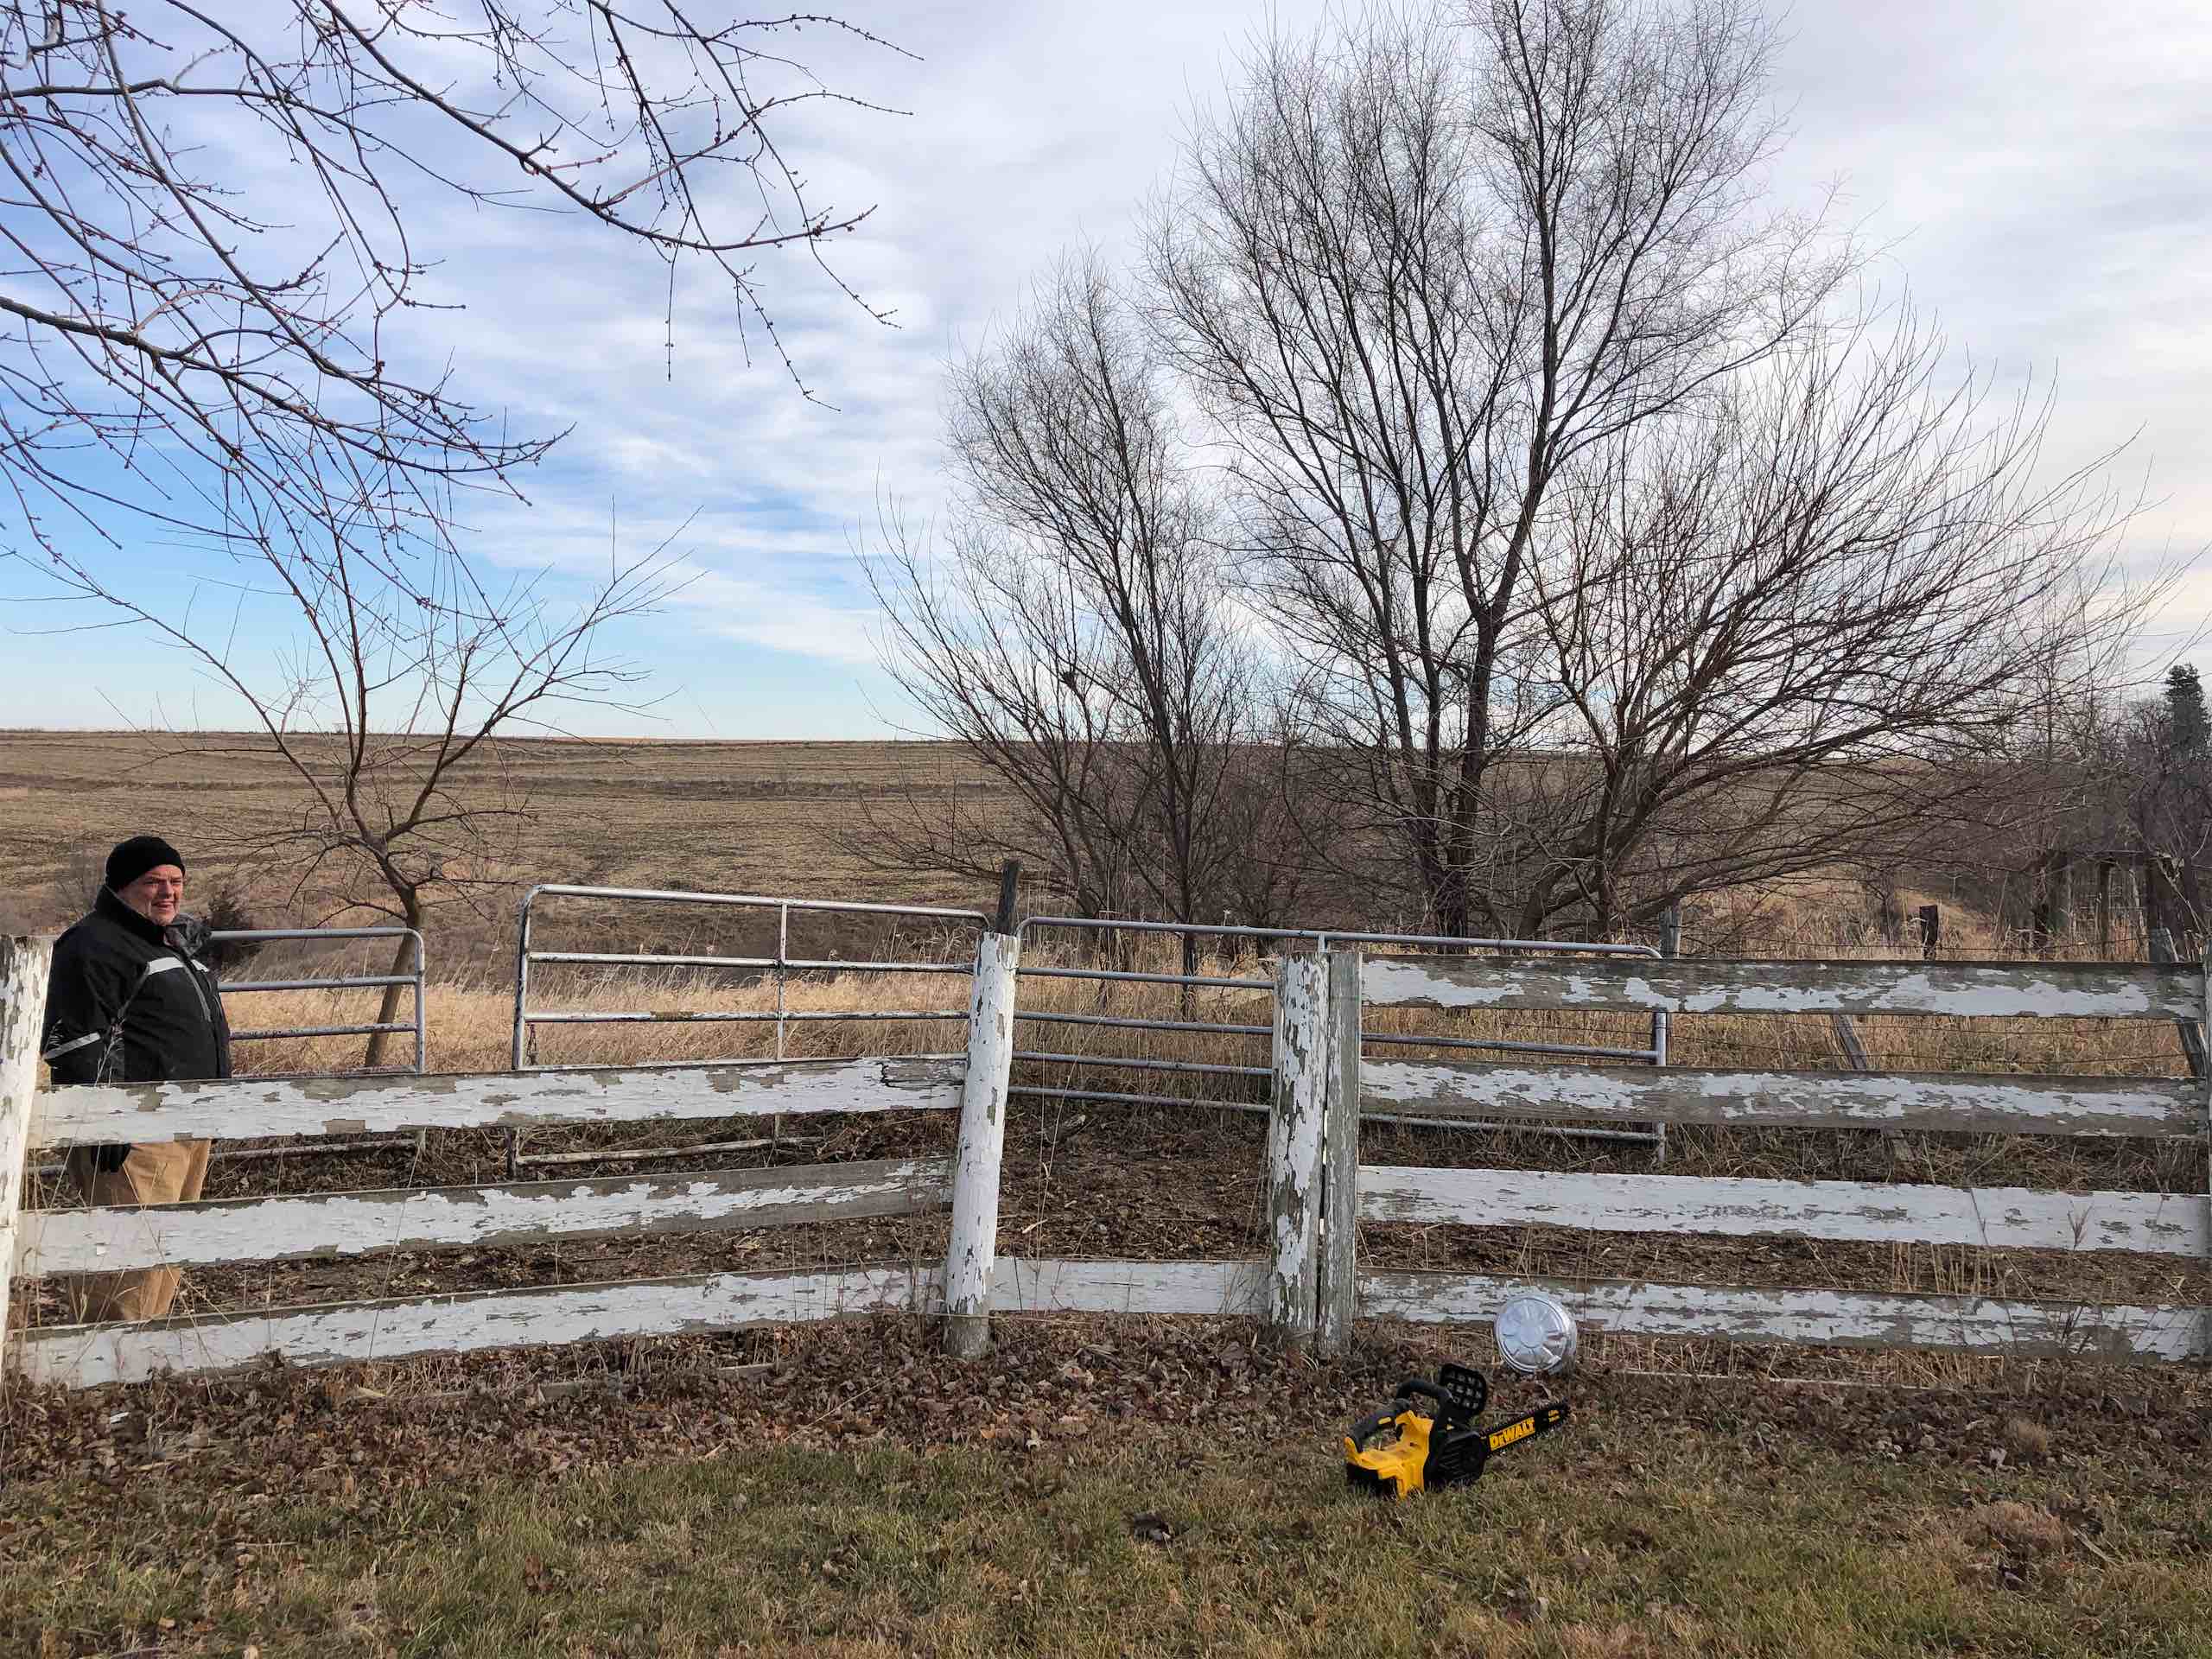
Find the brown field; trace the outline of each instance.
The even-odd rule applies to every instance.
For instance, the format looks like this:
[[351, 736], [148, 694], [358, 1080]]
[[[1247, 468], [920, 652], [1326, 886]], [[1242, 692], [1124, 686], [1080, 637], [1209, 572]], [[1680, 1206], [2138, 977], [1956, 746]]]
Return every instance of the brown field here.
[[[539, 881], [977, 905], [989, 897], [874, 870], [840, 839], [863, 826], [857, 804], [901, 789], [975, 790], [984, 782], [951, 746], [925, 743], [566, 741], [509, 741], [487, 753], [470, 775], [487, 784], [504, 773], [520, 779], [531, 815], [497, 873], [520, 884]], [[116, 840], [149, 830], [164, 834], [188, 855], [197, 895], [235, 885], [262, 910], [300, 917], [327, 910], [339, 896], [314, 887], [295, 906], [288, 872], [257, 868], [248, 849], [296, 818], [307, 792], [286, 764], [250, 738], [231, 734], [0, 732], [0, 925], [53, 926], [77, 912], [83, 875]]]

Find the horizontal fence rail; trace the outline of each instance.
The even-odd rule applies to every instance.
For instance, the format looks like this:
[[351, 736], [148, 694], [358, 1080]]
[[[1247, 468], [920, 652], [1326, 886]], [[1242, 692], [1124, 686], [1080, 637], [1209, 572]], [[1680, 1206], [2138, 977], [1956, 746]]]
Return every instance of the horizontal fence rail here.
[[186, 1266], [359, 1255], [382, 1250], [501, 1247], [669, 1232], [750, 1229], [923, 1212], [942, 1207], [950, 1195], [950, 1159], [886, 1160], [672, 1175], [263, 1198], [136, 1208], [28, 1212], [14, 1269], [21, 1274], [116, 1271], [165, 1265]]
[[[942, 1275], [936, 1268], [877, 1264], [838, 1269], [700, 1274], [589, 1284], [460, 1293], [173, 1319], [139, 1325], [60, 1327], [19, 1332], [13, 1344], [16, 1373], [31, 1382], [82, 1387], [143, 1381], [160, 1374], [216, 1375], [261, 1368], [274, 1359], [302, 1367], [675, 1334], [721, 1332], [757, 1326], [895, 1313], [935, 1316], [943, 1311]], [[1251, 1317], [1260, 1303], [1258, 1264], [1247, 1262], [1067, 1262], [1003, 1259], [995, 1264], [991, 1301], [1001, 1311]]]
[[1660, 1283], [1367, 1270], [1358, 1274], [1357, 1298], [1363, 1315], [1426, 1323], [1472, 1323], [1489, 1319], [1510, 1294], [1532, 1288], [1554, 1294], [1590, 1329], [1636, 1337], [1790, 1344], [1862, 1350], [1931, 1350], [1993, 1357], [2096, 1359], [2113, 1363], [2201, 1362], [2212, 1357], [2206, 1312], [2200, 1308], [2024, 1301], [1982, 1297], [1802, 1289], [1742, 1288]]
[[1373, 1006], [1493, 1010], [1557, 1009], [1694, 1014], [1843, 1014], [1855, 1015], [2202, 1019], [2203, 976], [2196, 964], [1920, 963], [1677, 960], [1644, 964], [1594, 962], [1558, 966], [1503, 959], [1370, 957], [1363, 969], [1363, 996]]
[[2212, 1250], [2206, 1199], [2197, 1195], [2101, 1192], [2077, 1194], [2020, 1188], [1963, 1188], [1884, 1183], [1363, 1166], [1358, 1169], [1359, 1219], [1502, 1226], [1546, 1224], [1595, 1231], [1794, 1237], [1832, 1241], [2067, 1250], [2121, 1250], [2203, 1258]]
[[644, 1068], [394, 1078], [251, 1078], [207, 1083], [109, 1085], [41, 1093], [29, 1125], [33, 1145], [63, 1147], [205, 1138], [543, 1126], [604, 1125], [779, 1114], [951, 1109], [959, 1105], [963, 1060], [927, 1058], [738, 1063], [685, 1068]]
[[1902, 1128], [1981, 1133], [2193, 1138], [2203, 1131], [2201, 1090], [2183, 1080], [1904, 1072], [1816, 1072], [1696, 1068], [1533, 1067], [1470, 1061], [1369, 1061], [1361, 1072], [1362, 1109], [1370, 1115], [1414, 1110], [1433, 1117], [1620, 1119], [1722, 1126], [1765, 1125], [1804, 1128]]
[[16, 1364], [27, 1380], [80, 1387], [141, 1381], [162, 1372], [201, 1374], [242, 1370], [276, 1360], [302, 1366], [645, 1337], [723, 1332], [759, 1325], [813, 1321], [928, 1306], [934, 1295], [935, 1275], [901, 1266], [758, 1274], [721, 1273], [585, 1285], [473, 1292], [199, 1317], [137, 1326], [67, 1326], [23, 1332], [16, 1339]]
[[1266, 1288], [1263, 1264], [1255, 1261], [1037, 1261], [1013, 1258], [998, 1260], [992, 1277], [991, 1303], [995, 1311], [1255, 1317], [1262, 1312]]

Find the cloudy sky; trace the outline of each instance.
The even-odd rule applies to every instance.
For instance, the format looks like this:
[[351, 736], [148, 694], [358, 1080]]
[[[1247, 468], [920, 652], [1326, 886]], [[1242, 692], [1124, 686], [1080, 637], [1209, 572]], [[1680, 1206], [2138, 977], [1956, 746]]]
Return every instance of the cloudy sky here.
[[[835, 84], [911, 114], [818, 113], [791, 134], [818, 202], [879, 207], [838, 252], [838, 269], [898, 325], [877, 327], [788, 254], [761, 271], [786, 342], [829, 410], [803, 402], [771, 358], [747, 354], [711, 289], [688, 284], [677, 297], [673, 359], [664, 347], [664, 276], [658, 264], [543, 219], [426, 205], [419, 227], [462, 312], [423, 325], [474, 403], [509, 411], [518, 429], [575, 429], [553, 461], [527, 480], [531, 507], [475, 512], [472, 545], [502, 565], [582, 568], [616, 543], [635, 552], [671, 534], [695, 581], [661, 615], [628, 626], [620, 647], [656, 671], [657, 715], [585, 715], [576, 729], [731, 738], [874, 736], [912, 721], [873, 664], [871, 609], [852, 556], [887, 494], [925, 514], [937, 493], [938, 381], [945, 359], [1018, 304], [1031, 279], [1071, 241], [1123, 245], [1137, 206], [1171, 168], [1185, 111], [1217, 95], [1243, 43], [1268, 20], [1299, 29], [1321, 14], [1310, 0], [1118, 0], [1116, 4], [880, 0], [860, 20], [921, 60], [805, 35], [787, 43]], [[1951, 341], [2004, 385], [2055, 382], [2054, 467], [2127, 442], [2125, 479], [2153, 499], [2134, 526], [2130, 556], [2145, 563], [2212, 543], [2212, 8], [2197, 0], [1800, 0], [1774, 86], [1797, 132], [1772, 181], [1784, 198], [1840, 181], [1848, 216], [1887, 248], [1879, 275], [1939, 314]], [[237, 723], [221, 695], [127, 633], [39, 633], [54, 618], [20, 572], [0, 572], [0, 726]], [[2186, 642], [2212, 607], [2212, 577], [2197, 577], [2159, 623], [2171, 642]], [[282, 615], [264, 608], [245, 617], [252, 645], [282, 644]]]

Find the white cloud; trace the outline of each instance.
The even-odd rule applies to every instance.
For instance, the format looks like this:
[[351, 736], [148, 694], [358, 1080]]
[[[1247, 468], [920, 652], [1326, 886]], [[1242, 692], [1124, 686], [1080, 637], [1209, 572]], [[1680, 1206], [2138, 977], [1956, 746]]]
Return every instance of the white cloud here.
[[[816, 272], [804, 250], [763, 255], [758, 270], [785, 345], [832, 411], [800, 401], [756, 329], [747, 360], [723, 284], [687, 273], [673, 292], [673, 368], [664, 345], [671, 301], [664, 267], [588, 224], [423, 198], [416, 245], [442, 264], [426, 285], [468, 308], [409, 316], [409, 350], [454, 371], [474, 403], [528, 432], [575, 428], [549, 466], [522, 480], [535, 512], [485, 506], [475, 524], [502, 563], [581, 569], [604, 557], [610, 505], [636, 551], [699, 512], [679, 546], [701, 575], [674, 614], [702, 633], [817, 659], [831, 674], [866, 667], [870, 606], [849, 555], [885, 489], [925, 518], [938, 504], [938, 375], [945, 358], [1017, 305], [1037, 272], [1078, 238], [1126, 247], [1135, 209], [1166, 173], [1190, 98], [1216, 95], [1239, 48], [1271, 13], [1254, 0], [986, 8], [969, 0], [879, 0], [861, 21], [925, 59], [918, 65], [817, 29], [783, 42], [830, 81], [914, 111], [905, 118], [814, 105], [789, 135], [815, 200], [878, 212], [830, 257], [872, 303], [896, 308], [898, 328], [879, 327]], [[1794, 107], [1798, 138], [1774, 175], [1785, 195], [1844, 175], [1852, 207], [1959, 344], [2009, 382], [2031, 369], [2059, 384], [2052, 461], [2080, 461], [2136, 433], [2160, 504], [2138, 524], [2134, 543], [2146, 552], [2212, 541], [2212, 438], [2198, 412], [2212, 370], [2212, 336], [2201, 321], [2203, 252], [2212, 226], [2212, 10], [2194, 0], [2134, 0], [2086, 16], [2072, 0], [1798, 0], [1776, 92]], [[725, 708], [806, 694], [798, 677], [783, 686], [690, 688]], [[2195, 581], [2170, 624], [2185, 632], [2212, 603], [2212, 582]], [[1292, 0], [1272, 11], [1286, 29], [1310, 24], [1319, 0]], [[0, 724], [38, 717], [29, 702], [0, 705]]]

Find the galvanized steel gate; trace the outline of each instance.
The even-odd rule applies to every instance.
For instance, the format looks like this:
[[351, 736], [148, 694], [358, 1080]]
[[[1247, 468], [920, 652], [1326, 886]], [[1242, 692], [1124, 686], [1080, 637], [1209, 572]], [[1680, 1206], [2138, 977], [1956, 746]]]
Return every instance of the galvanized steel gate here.
[[[1021, 922], [1021, 981], [1092, 981], [1104, 995], [1114, 987], [1157, 985], [1183, 989], [1185, 1015], [1195, 1012], [1193, 993], [1229, 990], [1263, 994], [1269, 1001], [1260, 1022], [1157, 1018], [1016, 1007], [1016, 1023], [1263, 1039], [1272, 1035], [1274, 974], [1231, 976], [1039, 963], [1029, 944], [1037, 935], [1070, 934], [1095, 942], [1090, 956], [1123, 961], [1129, 953], [1123, 938], [1240, 943], [1309, 942], [1317, 952], [1336, 946], [1394, 947], [1411, 950], [1656, 958], [1674, 952], [1637, 944], [1214, 925], [1065, 917], [1032, 917]], [[1016, 1080], [1009, 1093], [1032, 1097], [1127, 1103], [1197, 1106], [1262, 1113], [1270, 1066], [1016, 1046], [1014, 1062], [1055, 1069], [1147, 1071], [1211, 1078], [1252, 1080], [1261, 1085], [1249, 1100], [1113, 1090]], [[1392, 1046], [1503, 1052], [1667, 1065], [1669, 1014], [1654, 1013], [1646, 1046], [1625, 1047], [1436, 1033], [1362, 1033], [1363, 1051]], [[1646, 1128], [1557, 1127], [1542, 1131], [1567, 1137], [1649, 1143], [1664, 1162], [1665, 1125]], [[1370, 1114], [1368, 1121], [1445, 1128], [1527, 1129], [1529, 1125]]]
[[[517, 1072], [549, 1070], [535, 1057], [536, 1030], [548, 1026], [672, 1023], [773, 1024], [775, 1059], [786, 1058], [790, 1027], [809, 1021], [962, 1022], [968, 1019], [965, 995], [956, 1007], [804, 1011], [786, 1006], [792, 974], [871, 972], [969, 976], [986, 918], [980, 912], [959, 909], [670, 890], [631, 889], [546, 883], [529, 889], [522, 901], [518, 920], [511, 1064]], [[699, 905], [775, 913], [777, 944], [772, 956], [539, 950], [531, 942], [537, 903], [546, 898], [576, 898], [668, 905]], [[531, 1007], [532, 966], [538, 964], [646, 968], [773, 976], [773, 1009], [652, 1010]], [[806, 915], [836, 914], [923, 920], [944, 925], [944, 951], [933, 959], [791, 956], [791, 921], [793, 912]], [[769, 1143], [762, 1140], [663, 1147], [526, 1154], [518, 1131], [509, 1132], [510, 1173], [529, 1164], [632, 1160], [693, 1152], [745, 1149]], [[561, 1070], [604, 1069], [563, 1062]], [[774, 1121], [769, 1141], [781, 1136], [780, 1119]]]
[[[792, 976], [829, 973], [916, 973], [968, 976], [988, 918], [977, 910], [546, 883], [524, 896], [518, 928], [512, 1063], [516, 1071], [543, 1071], [533, 1046], [536, 1031], [550, 1026], [700, 1022], [773, 1024], [775, 1058], [785, 1058], [789, 1026], [804, 1020], [961, 1022], [969, 1014], [962, 1006], [833, 1011], [790, 1009], [785, 995]], [[1262, 1040], [1272, 1033], [1273, 973], [1164, 971], [1129, 965], [1135, 947], [1160, 939], [1248, 948], [1303, 941], [1319, 950], [1335, 945], [1537, 955], [1656, 957], [1673, 953], [1643, 945], [1575, 941], [1505, 939], [1287, 928], [1276, 929], [1046, 916], [1023, 920], [1021, 984], [1083, 981], [1098, 985], [1102, 1007], [1091, 1011], [1016, 1005], [1016, 1025]], [[1016, 1047], [1014, 1061], [1044, 1074], [1014, 1083], [1011, 1093], [1037, 1098], [1263, 1111], [1268, 1065], [1071, 1048], [1035, 1041]], [[735, 907], [775, 913], [777, 945], [772, 956], [541, 950], [531, 940], [537, 903], [550, 898]], [[775, 1007], [683, 1011], [533, 1006], [532, 968], [543, 963], [773, 976]], [[792, 912], [855, 914], [950, 924], [933, 959], [792, 956], [790, 944]], [[1367, 1033], [1366, 1046], [1510, 1052], [1667, 1065], [1668, 1015], [1652, 1014], [1649, 1043], [1637, 1047], [1436, 1033]], [[1217, 1081], [1223, 1086], [1202, 1095], [1086, 1086], [1082, 1071], [1151, 1072]], [[1177, 1017], [1105, 1007], [1116, 989], [1144, 986], [1176, 988], [1184, 1005]], [[510, 1140], [512, 1164], [658, 1156], [674, 1151], [734, 1150], [735, 1144], [525, 1156], [518, 1134]], [[1198, 997], [1236, 991], [1269, 999], [1251, 1020], [1198, 1018]], [[1664, 1161], [1665, 1126], [1646, 1128], [1555, 1127], [1546, 1134], [1650, 1144]], [[1496, 1128], [1523, 1126], [1403, 1116], [1376, 1119], [1421, 1127]], [[1052, 937], [1073, 942], [1055, 962]], [[1251, 1098], [1234, 1098], [1244, 1081], [1255, 1084]]]

